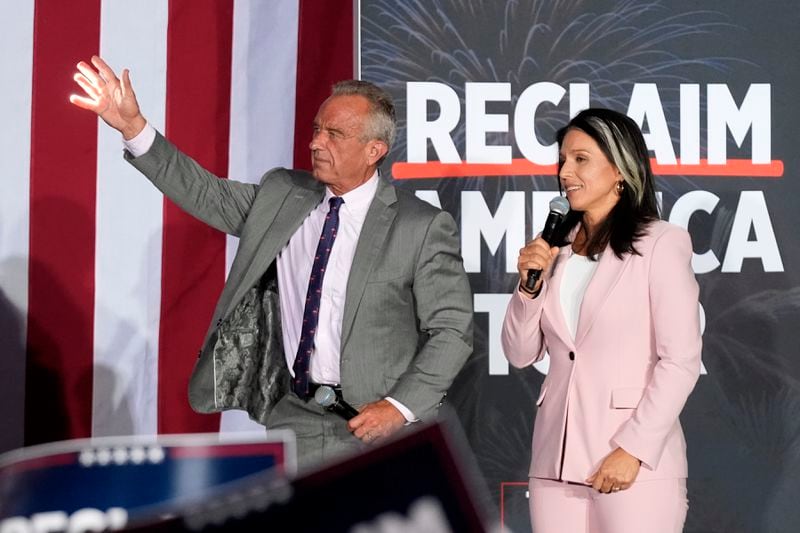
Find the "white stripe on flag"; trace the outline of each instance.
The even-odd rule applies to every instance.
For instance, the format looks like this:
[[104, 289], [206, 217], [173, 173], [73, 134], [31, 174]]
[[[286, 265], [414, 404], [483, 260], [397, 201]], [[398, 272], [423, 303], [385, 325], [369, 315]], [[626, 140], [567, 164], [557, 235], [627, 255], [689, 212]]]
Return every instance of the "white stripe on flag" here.
[[[92, 436], [128, 434], [156, 434], [158, 426], [158, 350], [161, 284], [162, 223], [163, 196], [139, 173], [122, 159], [121, 134], [102, 123], [98, 129], [98, 161], [95, 319], [94, 338], [94, 378], [92, 424]], [[132, 83], [144, 114], [157, 129], [164, 132], [165, 114], [167, 26], [168, 6], [166, 2], [144, 3], [104, 0], [101, 13], [101, 55], [120, 75], [123, 68], [130, 68]]]
[[3, 430], [0, 434], [0, 452], [21, 446], [23, 442], [24, 422], [24, 405], [28, 287], [31, 109], [34, 2], [6, 2], [0, 5], [0, 67], [6, 86], [0, 101], [0, 145], [4, 154], [0, 158], [0, 340], [0, 375], [4, 376], [4, 383], [0, 390], [0, 418], [3, 422]]
[[[279, 0], [271, 2], [262, 2], [255, 0], [235, 0], [234, 7], [230, 142], [229, 155], [229, 178], [258, 184], [263, 172], [277, 166], [292, 167], [293, 150], [298, 19], [299, 7], [297, 0]], [[251, 430], [255, 425], [242, 412], [230, 411], [222, 414], [221, 431]], [[238, 240], [228, 236], [226, 255], [227, 273], [235, 254]]]

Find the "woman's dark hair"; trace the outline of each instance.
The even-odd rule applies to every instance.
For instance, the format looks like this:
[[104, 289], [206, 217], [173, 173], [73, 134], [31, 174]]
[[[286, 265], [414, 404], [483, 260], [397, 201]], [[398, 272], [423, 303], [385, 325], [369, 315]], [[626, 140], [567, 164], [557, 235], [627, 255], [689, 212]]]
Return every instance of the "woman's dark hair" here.
[[[659, 218], [652, 171], [647, 147], [640, 129], [634, 121], [622, 113], [602, 108], [591, 108], [580, 112], [563, 128], [557, 132], [557, 141], [560, 149], [569, 130], [577, 129], [590, 136], [595, 141], [610, 163], [616, 166], [624, 180], [620, 199], [603, 222], [597, 227], [587, 242], [587, 252], [590, 258], [595, 258], [609, 245], [618, 258], [627, 253], [639, 254], [634, 246], [635, 242], [644, 235], [648, 224]], [[582, 220], [583, 212], [570, 211], [559, 229], [559, 238], [556, 246], [569, 244], [567, 238], [571, 230]]]

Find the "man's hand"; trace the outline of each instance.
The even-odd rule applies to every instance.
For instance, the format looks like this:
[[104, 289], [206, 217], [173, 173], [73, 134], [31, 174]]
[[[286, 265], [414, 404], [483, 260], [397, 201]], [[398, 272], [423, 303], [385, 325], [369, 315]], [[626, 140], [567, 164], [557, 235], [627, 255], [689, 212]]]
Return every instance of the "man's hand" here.
[[597, 471], [590, 477], [586, 481], [596, 490], [603, 493], [615, 492], [629, 488], [635, 480], [638, 474], [641, 463], [641, 461], [621, 448], [617, 448], [606, 457]]
[[370, 443], [384, 439], [397, 431], [405, 425], [406, 419], [398, 409], [387, 400], [383, 399], [363, 406], [359, 415], [351, 419], [348, 423], [348, 428], [354, 435], [365, 443]]
[[95, 68], [82, 61], [77, 64], [78, 72], [72, 77], [83, 90], [86, 96], [70, 95], [70, 102], [78, 107], [92, 111], [102, 118], [109, 126], [121, 132], [126, 140], [133, 138], [144, 128], [146, 121], [142, 115], [131, 84], [128, 69], [123, 70], [121, 82], [116, 76], [112, 69], [98, 56], [92, 56], [91, 61]]

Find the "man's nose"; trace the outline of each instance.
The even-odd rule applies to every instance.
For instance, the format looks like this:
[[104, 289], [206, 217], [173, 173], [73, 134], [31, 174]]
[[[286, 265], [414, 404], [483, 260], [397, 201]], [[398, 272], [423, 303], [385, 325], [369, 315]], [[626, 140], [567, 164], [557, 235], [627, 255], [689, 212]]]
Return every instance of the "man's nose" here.
[[324, 146], [324, 133], [319, 131], [312, 132], [312, 138], [310, 142], [309, 146], [312, 151], [315, 150], [322, 149]]

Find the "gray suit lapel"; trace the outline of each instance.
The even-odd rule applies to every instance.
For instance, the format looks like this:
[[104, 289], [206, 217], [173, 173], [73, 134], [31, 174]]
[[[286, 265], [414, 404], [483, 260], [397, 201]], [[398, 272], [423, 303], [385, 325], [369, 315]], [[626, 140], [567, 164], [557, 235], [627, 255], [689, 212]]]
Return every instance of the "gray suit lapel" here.
[[[245, 269], [243, 273], [236, 273], [232, 271], [230, 275], [237, 288], [230, 302], [235, 304], [243, 298], [248, 289], [253, 286], [314, 208], [321, 202], [325, 192], [324, 186], [320, 184], [318, 188], [311, 189], [295, 186], [289, 191], [271, 223], [265, 223], [263, 227], [259, 245], [251, 250], [242, 250], [242, 253], [249, 254], [241, 258]], [[260, 216], [258, 212], [250, 215]], [[235, 276], [241, 276], [238, 281]]]
[[397, 213], [396, 207], [397, 197], [394, 187], [384, 179], [380, 177], [378, 189], [365, 218], [355, 251], [347, 285], [345, 302], [342, 323], [341, 348], [344, 347], [351, 332], [356, 312], [361, 301], [367, 280]]

